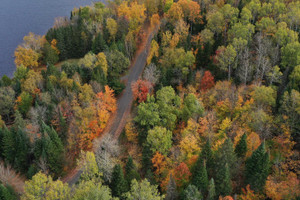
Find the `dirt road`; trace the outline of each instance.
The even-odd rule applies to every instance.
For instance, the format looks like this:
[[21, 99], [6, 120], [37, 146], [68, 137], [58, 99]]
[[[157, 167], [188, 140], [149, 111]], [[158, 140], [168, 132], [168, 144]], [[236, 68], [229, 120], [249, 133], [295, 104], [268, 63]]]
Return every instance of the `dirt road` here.
[[[129, 115], [131, 110], [133, 100], [133, 96], [131, 88], [131, 83], [137, 81], [141, 75], [146, 65], [147, 59], [151, 45], [152, 38], [153, 38], [157, 31], [159, 26], [157, 28], [146, 35], [145, 39], [142, 43], [136, 54], [135, 58], [132, 63], [127, 76], [126, 77], [127, 80], [126, 87], [117, 102], [118, 106], [117, 110], [110, 122], [107, 126], [107, 128], [102, 136], [95, 139], [94, 144], [96, 144], [100, 141], [102, 137], [108, 134], [112, 135], [114, 139], [118, 139], [124, 128]], [[81, 169], [75, 169], [68, 175], [70, 176], [65, 177], [64, 182], [68, 182], [70, 186], [74, 184], [79, 180], [81, 173]], [[94, 149], [97, 149], [97, 146], [94, 146]]]

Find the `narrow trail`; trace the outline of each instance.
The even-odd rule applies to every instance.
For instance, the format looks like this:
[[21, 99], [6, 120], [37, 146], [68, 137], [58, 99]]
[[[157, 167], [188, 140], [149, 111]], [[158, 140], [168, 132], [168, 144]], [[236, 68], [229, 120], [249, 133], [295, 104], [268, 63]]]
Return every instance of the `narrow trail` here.
[[[94, 144], [96, 145], [105, 135], [110, 134], [112, 135], [114, 139], [118, 139], [121, 133], [125, 126], [127, 120], [130, 114], [131, 109], [133, 100], [133, 96], [131, 88], [131, 83], [137, 81], [141, 75], [146, 65], [147, 58], [150, 50], [152, 40], [154, 36], [157, 32], [160, 25], [157, 25], [157, 27], [151, 30], [148, 30], [145, 37], [136, 53], [135, 57], [132, 62], [128, 74], [123, 78], [126, 79], [126, 87], [122, 94], [117, 103], [118, 107], [116, 112], [109, 122], [105, 131], [101, 136], [94, 140]], [[24, 189], [24, 185], [26, 178], [18, 174], [12, 169], [9, 167], [5, 167], [1, 161], [0, 164], [0, 180], [2, 183], [11, 185], [15, 190], [18, 194], [22, 194]], [[82, 172], [79, 167], [78, 167], [70, 171], [68, 175], [63, 178], [62, 181], [71, 185], [75, 184], [79, 179]], [[94, 150], [98, 147], [94, 145]]]
[[[117, 102], [117, 110], [116, 112], [107, 125], [106, 129], [102, 135], [94, 140], [94, 144], [98, 144], [105, 135], [111, 134], [115, 140], [118, 139], [124, 128], [127, 120], [130, 114], [131, 109], [133, 100], [133, 96], [131, 88], [131, 83], [137, 81], [140, 77], [146, 65], [147, 58], [150, 50], [152, 40], [154, 36], [158, 30], [160, 25], [157, 25], [156, 28], [147, 31], [145, 39], [142, 42], [140, 46], [135, 55], [135, 57], [132, 62], [128, 74], [124, 77], [126, 77], [126, 87]], [[69, 185], [75, 184], [79, 179], [82, 172], [79, 167], [71, 171], [69, 175], [64, 178], [63, 181], [69, 183]], [[97, 148], [97, 145], [94, 145], [94, 152]]]

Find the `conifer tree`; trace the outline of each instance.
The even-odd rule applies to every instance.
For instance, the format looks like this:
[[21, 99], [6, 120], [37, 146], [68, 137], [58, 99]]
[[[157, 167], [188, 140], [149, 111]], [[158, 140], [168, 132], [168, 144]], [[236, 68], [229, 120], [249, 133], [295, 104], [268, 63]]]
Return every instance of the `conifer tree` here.
[[230, 194], [232, 191], [232, 187], [230, 178], [230, 174], [228, 164], [225, 164], [225, 166], [220, 166], [216, 173], [216, 188], [218, 196], [221, 195], [223, 196], [230, 195]]
[[206, 168], [209, 176], [212, 176], [212, 172], [214, 164], [213, 163], [213, 155], [211, 147], [210, 142], [208, 139], [204, 146], [199, 158], [198, 161], [202, 160], [205, 161], [206, 164]]
[[34, 147], [34, 153], [36, 160], [43, 160], [47, 161], [47, 167], [49, 167], [49, 170], [57, 176], [61, 174], [63, 168], [64, 158], [63, 160], [64, 152], [63, 145], [55, 130], [46, 125], [43, 121], [42, 123], [41, 128], [41, 138], [36, 141]]
[[14, 137], [13, 133], [5, 127], [4, 126], [3, 135], [2, 143], [1, 145], [3, 150], [2, 155], [5, 160], [11, 164], [13, 164], [14, 159], [15, 155], [15, 150], [14, 145], [15, 147]]
[[169, 200], [176, 200], [178, 198], [177, 187], [176, 183], [171, 173], [170, 176], [169, 181], [167, 187], [166, 198], [164, 199]]
[[22, 129], [18, 129], [15, 133], [14, 135], [15, 143], [15, 147], [14, 165], [18, 170], [24, 173], [28, 170], [29, 166], [28, 158], [29, 158], [30, 147], [30, 143], [29, 139], [27, 135]]
[[3, 141], [4, 133], [4, 129], [5, 125], [4, 127], [0, 127], [0, 158], [3, 158]]
[[112, 175], [112, 180], [110, 185], [111, 191], [112, 189], [112, 194], [116, 197], [121, 197], [124, 192], [126, 192], [126, 183], [124, 177], [122, 168], [120, 164], [119, 164], [114, 167]]
[[61, 171], [62, 173], [63, 165], [63, 156], [64, 150], [63, 145], [55, 130], [54, 129], [49, 127], [50, 126], [45, 126], [44, 131], [46, 131], [47, 132], [49, 137], [49, 141], [47, 144], [47, 152], [46, 150], [47, 155], [47, 159], [49, 166], [50, 170], [56, 174], [56, 175], [60, 175]]
[[207, 189], [208, 185], [208, 175], [207, 173], [205, 161], [201, 159], [198, 159], [196, 165], [194, 169], [192, 180], [192, 184], [196, 186], [202, 193], [205, 193]]
[[196, 186], [192, 185], [190, 185], [184, 190], [182, 198], [184, 200], [202, 200], [203, 198], [203, 197], [201, 193]]
[[125, 167], [125, 178], [129, 189], [131, 181], [134, 179], [139, 180], [140, 178], [140, 177], [136, 169], [136, 167], [131, 156], [130, 157], [129, 155], [128, 160]]
[[215, 200], [216, 194], [214, 180], [212, 177], [211, 180], [209, 182], [208, 189], [208, 193], [207, 200]]
[[237, 145], [236, 144], [235, 151], [236, 155], [240, 158], [244, 158], [247, 151], [247, 135], [244, 133]]
[[265, 147], [265, 143], [263, 142], [253, 153], [251, 157], [249, 157], [246, 161], [246, 184], [250, 184], [251, 189], [255, 190], [256, 191], [261, 191], [264, 187], [267, 177], [269, 173], [269, 154], [266, 152]]
[[104, 39], [102, 34], [100, 32], [95, 38], [92, 43], [92, 49], [93, 53], [98, 54], [99, 52], [103, 52], [107, 47], [106, 48], [106, 43]]
[[[229, 138], [225, 140], [225, 141], [216, 153], [214, 165], [215, 171], [215, 173], [219, 173], [216, 171], [218, 171], [222, 168], [224, 168], [227, 163], [230, 170], [230, 175], [233, 176], [236, 172], [236, 160], [237, 162], [236, 154], [235, 154], [232, 142], [230, 138]], [[216, 181], [216, 186], [217, 184], [217, 179]]]

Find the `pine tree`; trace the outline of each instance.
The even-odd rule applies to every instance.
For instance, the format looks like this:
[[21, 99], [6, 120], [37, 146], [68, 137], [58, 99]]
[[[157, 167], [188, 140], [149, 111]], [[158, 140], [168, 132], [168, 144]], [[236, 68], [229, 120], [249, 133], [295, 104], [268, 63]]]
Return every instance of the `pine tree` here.
[[201, 152], [200, 156], [198, 160], [200, 161], [201, 160], [205, 161], [206, 165], [206, 168], [209, 176], [211, 177], [212, 175], [213, 165], [214, 167], [213, 155], [211, 147], [210, 142], [208, 139], [204, 146], [202, 151]]
[[208, 185], [208, 175], [207, 173], [205, 161], [199, 158], [197, 161], [196, 165], [194, 169], [192, 180], [192, 184], [196, 186], [203, 194], [206, 193]]
[[121, 196], [125, 191], [126, 193], [126, 184], [123, 173], [122, 169], [120, 164], [119, 164], [114, 167], [112, 175], [112, 180], [110, 185], [111, 191], [112, 189], [112, 194], [116, 197], [121, 197]]
[[225, 164], [225, 166], [222, 166], [217, 170], [216, 175], [216, 187], [218, 196], [221, 195], [223, 196], [230, 195], [230, 194], [232, 191], [232, 187], [230, 178], [230, 174], [228, 164]]
[[47, 144], [47, 149], [46, 151], [47, 155], [47, 159], [49, 166], [50, 170], [56, 174], [56, 175], [60, 175], [62, 171], [63, 167], [64, 160], [63, 158], [64, 150], [63, 145], [55, 130], [45, 125], [44, 131], [46, 131], [49, 137], [49, 141]]
[[126, 173], [125, 177], [128, 187], [129, 189], [130, 187], [131, 182], [133, 179], [140, 180], [140, 177], [136, 169], [136, 167], [131, 156], [130, 157], [129, 155], [128, 160], [125, 167], [125, 173]]
[[211, 180], [209, 182], [208, 189], [208, 193], [207, 200], [215, 200], [216, 194], [214, 180], [212, 177]]
[[47, 167], [49, 167], [49, 170], [56, 175], [55, 177], [59, 176], [61, 173], [63, 168], [64, 160], [64, 150], [63, 145], [55, 130], [46, 125], [43, 121], [42, 123], [41, 128], [41, 138], [37, 140], [36, 141], [34, 145], [34, 155], [36, 160], [43, 160], [47, 161]]
[[183, 191], [182, 195], [183, 195], [181, 199], [186, 200], [202, 200], [203, 198], [202, 194], [201, 193], [196, 186], [192, 185], [190, 185]]
[[269, 173], [269, 154], [266, 152], [265, 147], [265, 143], [263, 142], [253, 153], [251, 157], [246, 160], [246, 184], [250, 184], [252, 190], [259, 191], [263, 190], [263, 189], [265, 185], [266, 179]]
[[28, 163], [29, 158], [30, 148], [30, 143], [29, 139], [27, 135], [22, 129], [17, 129], [19, 130], [14, 133], [15, 145], [16, 152], [15, 150], [14, 164], [15, 168], [24, 173], [28, 170], [29, 166], [29, 161]]
[[12, 187], [8, 186], [5, 187], [4, 185], [0, 183], [0, 200], [16, 200], [18, 199], [17, 196], [14, 191]]
[[240, 158], [244, 158], [247, 151], [247, 135], [244, 133], [237, 145], [236, 144], [235, 151], [236, 155]]
[[98, 52], [103, 52], [107, 47], [107, 46], [102, 34], [100, 32], [95, 38], [92, 43], [92, 51], [96, 54], [100, 53]]
[[176, 183], [172, 175], [173, 174], [170, 174], [170, 178], [167, 186], [166, 197], [165, 199], [168, 200], [176, 200], [178, 197], [177, 188]]
[[[224, 168], [227, 163], [230, 170], [230, 174], [232, 177], [236, 173], [237, 161], [236, 155], [234, 151], [233, 145], [231, 139], [230, 140], [229, 138], [225, 140], [224, 144], [220, 147], [216, 153], [214, 166], [215, 170], [215, 172], [216, 174], [218, 170], [223, 167]], [[217, 179], [216, 181], [216, 186], [217, 184]]]
[[1, 145], [3, 150], [2, 155], [5, 161], [6, 161], [13, 165], [15, 154], [15, 144], [13, 132], [12, 132], [5, 127], [4, 126], [3, 137], [2, 143]]
[[3, 158], [3, 143], [4, 131], [4, 127], [0, 127], [0, 158], [4, 159]]

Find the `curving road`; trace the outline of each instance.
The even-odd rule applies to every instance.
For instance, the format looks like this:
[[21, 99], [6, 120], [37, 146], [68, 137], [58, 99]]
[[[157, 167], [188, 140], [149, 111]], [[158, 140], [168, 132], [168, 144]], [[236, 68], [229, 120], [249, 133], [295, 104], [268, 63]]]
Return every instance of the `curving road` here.
[[[148, 34], [136, 54], [135, 58], [132, 62], [131, 68], [130, 68], [127, 77], [126, 75], [127, 80], [126, 87], [121, 96], [117, 102], [117, 110], [110, 122], [107, 126], [107, 128], [101, 136], [94, 140], [94, 144], [98, 144], [102, 137], [108, 134], [112, 135], [114, 139], [118, 139], [124, 128], [129, 115], [131, 110], [133, 100], [133, 96], [131, 88], [131, 83], [137, 81], [141, 75], [146, 65], [146, 63], [149, 52], [151, 46], [151, 42], [159, 27], [159, 24], [155, 29]], [[81, 173], [82, 173], [80, 169], [74, 169], [68, 176], [64, 178], [64, 182], [70, 183], [68, 185], [73, 185], [79, 180]], [[96, 150], [98, 146], [94, 145], [94, 150]]]

